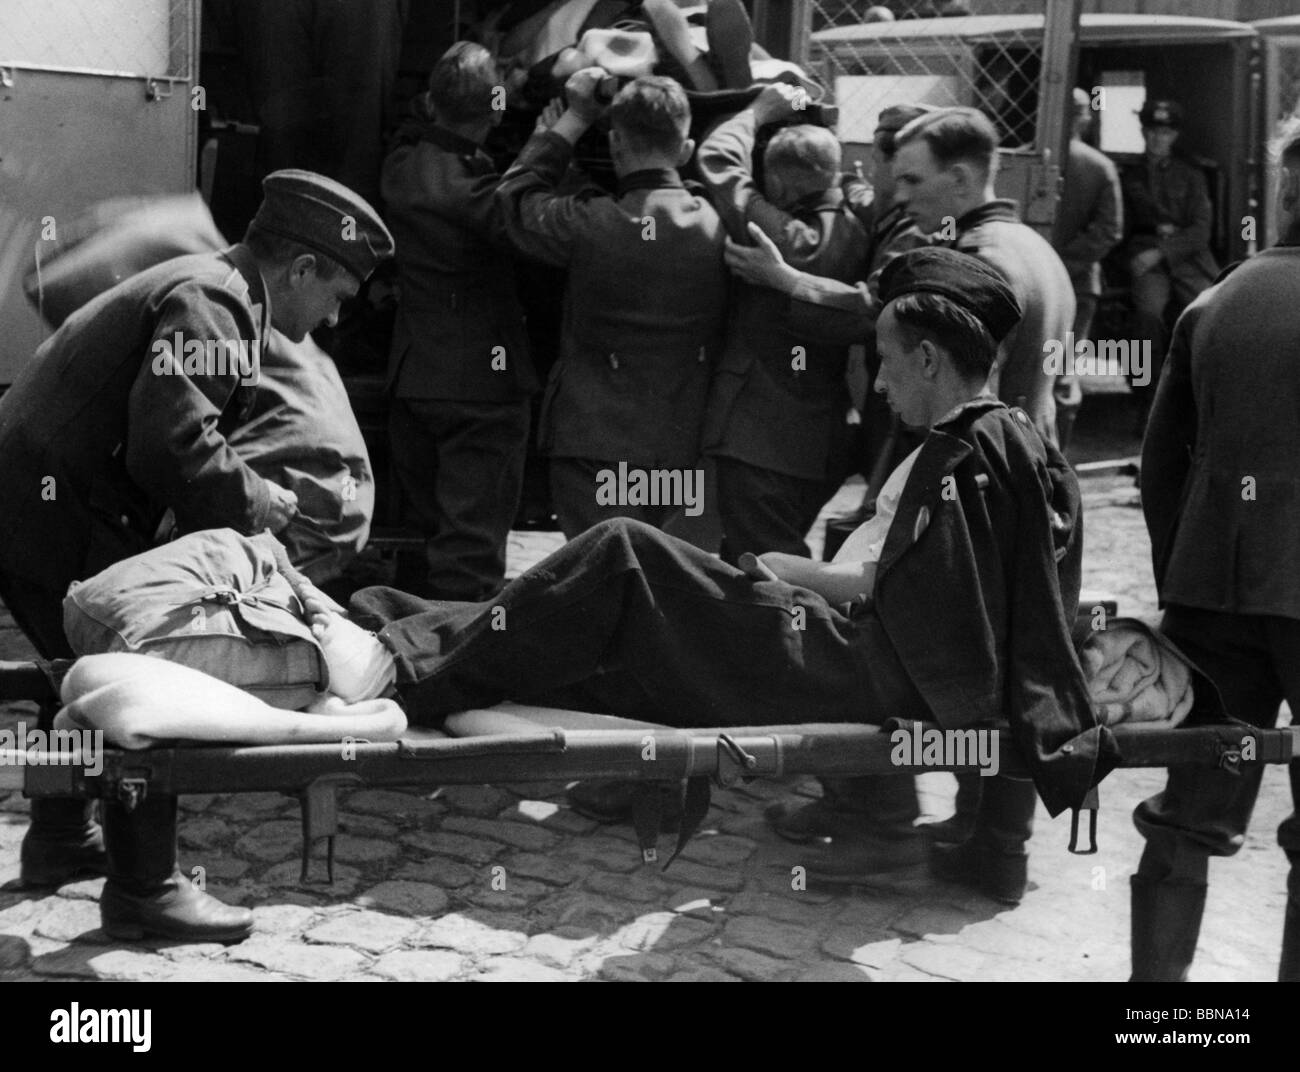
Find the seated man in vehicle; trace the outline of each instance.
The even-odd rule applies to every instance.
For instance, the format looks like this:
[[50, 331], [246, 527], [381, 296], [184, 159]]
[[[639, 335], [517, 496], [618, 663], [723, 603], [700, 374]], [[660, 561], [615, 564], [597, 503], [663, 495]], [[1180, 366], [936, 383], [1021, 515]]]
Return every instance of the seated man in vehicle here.
[[1138, 113], [1147, 150], [1141, 161], [1120, 170], [1128, 237], [1123, 251], [1131, 273], [1135, 328], [1138, 338], [1151, 343], [1150, 380], [1144, 385], [1133, 384], [1136, 393], [1140, 388], [1143, 421], [1152, 401], [1169, 341], [1166, 314], [1172, 298], [1179, 312], [1213, 283], [1220, 269], [1210, 249], [1213, 211], [1205, 177], [1199, 166], [1173, 151], [1183, 124], [1183, 109], [1174, 101], [1147, 100]]
[[[774, 552], [761, 559], [777, 579], [762, 580], [639, 522], [617, 519], [597, 525], [518, 578], [491, 604], [434, 603], [387, 588], [364, 589], [352, 598], [353, 613], [377, 638], [308, 601], [334, 679], [357, 674], [368, 686], [353, 696], [379, 695], [394, 684], [412, 723], [438, 726], [452, 713], [513, 699], [684, 726], [851, 722], [880, 723], [891, 717], [930, 719], [948, 728], [1007, 720], [1050, 812], [1074, 805], [1116, 763], [1115, 741], [1095, 720], [1069, 631], [1078, 596], [1082, 550], [1077, 481], [1056, 450], [1045, 445], [1024, 414], [985, 393], [998, 343], [1019, 321], [1019, 306], [1001, 276], [972, 256], [945, 249], [923, 249], [898, 257], [881, 277], [880, 370], [876, 386], [905, 421], [932, 431], [889, 479], [875, 517], [857, 530], [831, 564]], [[974, 840], [961, 857], [971, 882], [985, 858], [1022, 870], [1030, 816], [1009, 824], [987, 791]]]

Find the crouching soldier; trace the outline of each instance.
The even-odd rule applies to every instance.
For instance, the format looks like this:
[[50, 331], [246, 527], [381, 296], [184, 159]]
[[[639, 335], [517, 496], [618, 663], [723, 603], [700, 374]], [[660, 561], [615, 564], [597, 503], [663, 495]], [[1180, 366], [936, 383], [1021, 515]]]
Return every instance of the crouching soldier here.
[[[344, 186], [308, 171], [273, 172], [264, 182], [264, 200], [243, 241], [227, 250], [172, 259], [125, 280], [76, 311], [40, 349], [0, 402], [0, 598], [42, 657], [72, 657], [63, 629], [62, 601], [69, 585], [150, 547], [168, 512], [182, 532], [228, 527], [246, 534], [284, 530], [297, 511], [295, 494], [255, 473], [226, 440], [252, 406], [259, 354], [272, 326], [296, 343], [321, 324], [336, 322], [340, 305], [393, 249], [392, 238], [372, 208]], [[244, 938], [252, 926], [248, 910], [229, 908], [192, 886], [176, 867], [177, 798], [152, 794], [131, 812], [118, 802], [103, 802], [103, 837], [82, 802], [53, 799], [33, 802], [31, 826], [22, 846], [22, 880], [31, 885], [55, 885], [81, 872], [108, 874], [100, 906], [105, 931], [118, 938], [154, 934], [180, 940], [226, 940]]]

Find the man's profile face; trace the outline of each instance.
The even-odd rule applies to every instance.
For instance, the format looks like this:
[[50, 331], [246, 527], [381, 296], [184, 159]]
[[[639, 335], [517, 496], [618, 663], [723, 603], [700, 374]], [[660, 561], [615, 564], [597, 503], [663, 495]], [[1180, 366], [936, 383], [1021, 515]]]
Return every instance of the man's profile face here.
[[876, 340], [880, 366], [873, 388], [885, 397], [890, 408], [904, 423], [914, 427], [927, 428], [929, 421], [930, 383], [923, 374], [923, 356], [919, 348], [909, 349], [901, 331], [891, 303], [885, 307], [876, 323]]
[[341, 304], [355, 296], [359, 288], [357, 280], [348, 272], [344, 271], [328, 280], [321, 279], [314, 267], [304, 272], [290, 271], [290, 284], [287, 290], [287, 296], [272, 304], [272, 317], [275, 327], [294, 342], [301, 342], [309, 333], [322, 326], [334, 326], [337, 322]]
[[1179, 136], [1179, 131], [1175, 128], [1163, 125], [1156, 126], [1146, 126], [1142, 128], [1147, 154], [1157, 158], [1163, 158], [1169, 156], [1173, 147]]
[[957, 177], [952, 169], [941, 167], [924, 140], [917, 138], [898, 147], [893, 160], [894, 202], [900, 205], [921, 231], [928, 234], [938, 231], [943, 227], [945, 217], [956, 216], [956, 195]]

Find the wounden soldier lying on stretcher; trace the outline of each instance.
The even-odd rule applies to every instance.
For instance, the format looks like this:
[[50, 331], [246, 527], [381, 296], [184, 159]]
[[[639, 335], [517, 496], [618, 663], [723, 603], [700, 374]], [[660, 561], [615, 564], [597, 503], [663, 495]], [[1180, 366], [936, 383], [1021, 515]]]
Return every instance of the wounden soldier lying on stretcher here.
[[[1021, 316], [1014, 296], [998, 274], [972, 256], [945, 249], [924, 249], [897, 258], [881, 278], [882, 313], [878, 326], [882, 363], [876, 385], [903, 420], [931, 431], [886, 483], [877, 515], [858, 530], [831, 564], [779, 553], [762, 556], [776, 580], [757, 580], [697, 548], [639, 523], [618, 519], [595, 526], [511, 583], [492, 604], [434, 603], [387, 588], [364, 589], [353, 598], [354, 616], [380, 632], [375, 637], [308, 601], [334, 680], [355, 679], [350, 695], [378, 696], [394, 684], [412, 722], [436, 725], [456, 711], [513, 699], [681, 726], [846, 721], [880, 723], [891, 717], [934, 720], [947, 729], [1007, 719], [1050, 813], [1075, 805], [1115, 764], [1117, 750], [1110, 732], [1096, 723], [1070, 635], [1080, 582], [1081, 536], [1077, 483], [1057, 451], [1045, 445], [1027, 417], [984, 392], [998, 344]], [[987, 837], [979, 843], [990, 852], [1024, 849]]]

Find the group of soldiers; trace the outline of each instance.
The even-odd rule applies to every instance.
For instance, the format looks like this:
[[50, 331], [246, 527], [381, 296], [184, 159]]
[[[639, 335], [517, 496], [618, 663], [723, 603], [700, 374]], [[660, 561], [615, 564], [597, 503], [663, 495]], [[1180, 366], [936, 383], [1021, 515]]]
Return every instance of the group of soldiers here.
[[[682, 503], [597, 500], [599, 476], [618, 469], [681, 472], [711, 460], [725, 561], [747, 552], [808, 553], [804, 538], [820, 510], [851, 472], [891, 468], [919, 439], [891, 418], [874, 391], [852, 399], [845, 384], [851, 345], [865, 343], [868, 385], [879, 365], [872, 344], [879, 273], [890, 259], [912, 248], [938, 243], [979, 255], [1012, 280], [1026, 319], [1003, 347], [994, 388], [1002, 399], [1027, 409], [1043, 435], [1065, 447], [1082, 397], [1078, 378], [1044, 371], [1044, 342], [1089, 339], [1102, 288], [1101, 261], [1120, 243], [1133, 279], [1134, 331], [1162, 358], [1172, 316], [1214, 280], [1208, 192], [1199, 168], [1170, 152], [1182, 118], [1175, 103], [1149, 100], [1140, 115], [1149, 155], [1123, 173], [1082, 137], [1095, 120], [1091, 95], [1078, 89], [1065, 192], [1051, 246], [1019, 221], [1015, 204], [995, 197], [997, 130], [977, 110], [895, 105], [880, 113], [868, 179], [842, 172], [841, 148], [831, 131], [806, 121], [800, 90], [778, 81], [692, 142], [687, 98], [673, 84], [643, 80], [612, 109], [594, 99], [602, 74], [591, 68], [568, 84], [569, 120], [549, 111], [504, 177], [483, 147], [501, 116], [493, 57], [480, 46], [461, 42], [440, 59], [383, 169], [385, 215], [397, 238], [400, 303], [390, 362], [392, 454], [409, 517], [425, 538], [426, 560], [398, 573], [403, 588], [440, 599], [484, 599], [503, 585], [504, 551], [523, 485], [531, 397], [539, 388], [517, 283], [523, 261], [566, 272], [559, 360], [546, 385], [537, 439], [548, 462], [552, 506], [568, 539], [605, 517], [628, 516], [670, 529]], [[595, 123], [605, 128], [619, 188], [610, 196], [573, 169], [574, 146]]]
[[[66, 586], [151, 545], [167, 509], [180, 529], [282, 530], [299, 510], [294, 494], [253, 472], [226, 443], [256, 395], [236, 374], [199, 366], [161, 377], [148, 359], [161, 339], [259, 341], [273, 328], [295, 342], [336, 315], [376, 266], [396, 251], [401, 298], [391, 353], [392, 441], [401, 485], [426, 534], [425, 574], [354, 599], [355, 629], [327, 656], [367, 665], [369, 678], [399, 693], [413, 721], [437, 724], [451, 711], [515, 698], [683, 724], [919, 718], [954, 726], [1010, 718], [1035, 780], [1000, 777], [964, 781], [953, 818], [929, 831], [933, 870], [1013, 905], [1027, 890], [1027, 849], [1038, 794], [1054, 814], [1078, 801], [1116, 763], [1114, 740], [1095, 717], [1069, 636], [1083, 556], [1077, 483], [1057, 448], [1057, 380], [1044, 366], [1044, 343], [1086, 333], [1098, 288], [1096, 265], [1119, 227], [1113, 168], [1076, 138], [1056, 251], [996, 195], [998, 131], [978, 109], [893, 106], [880, 115], [869, 182], [843, 175], [840, 143], [805, 116], [802, 90], [776, 81], [692, 141], [689, 99], [674, 79], [642, 75], [611, 95], [603, 69], [579, 68], [503, 176], [482, 148], [500, 113], [494, 57], [465, 42], [444, 54], [381, 176], [386, 220], [352, 190], [314, 173], [284, 169], [267, 177], [264, 202], [241, 244], [144, 271], [79, 309], [46, 344], [0, 403], [7, 513], [0, 524], [0, 597], [45, 657], [69, 656], [60, 613]], [[1288, 249], [1262, 255], [1179, 320], [1147, 441], [1143, 488], [1170, 630], [1220, 686], [1228, 712], [1267, 725], [1294, 688], [1295, 569], [1272, 566], [1266, 528], [1293, 533], [1294, 475], [1255, 439], [1228, 436], [1204, 391], [1241, 390], [1198, 378], [1198, 362], [1228, 352], [1237, 332], [1262, 331], [1284, 349], [1277, 317], [1250, 316], [1259, 287], [1287, 287]], [[175, 867], [176, 798], [158, 795], [131, 811], [106, 802], [102, 831], [79, 802], [42, 800], [23, 846], [23, 879], [36, 884], [107, 870], [101, 910], [109, 932], [221, 941], [246, 937], [252, 918], [192, 887]], [[1179, 774], [1137, 816], [1150, 844], [1134, 884], [1135, 976], [1185, 975], [1204, 898], [1205, 859], [1239, 848], [1258, 783], [1225, 786], [1217, 774]], [[1203, 288], [1206, 190], [1194, 168], [1169, 154], [1179, 114], [1169, 102], [1148, 102], [1141, 115], [1149, 153], [1127, 196], [1137, 305], [1161, 331], [1169, 294]], [[768, 815], [782, 837], [818, 846], [817, 877], [850, 882], [914, 859], [919, 841], [913, 779], [898, 776], [828, 783], [823, 800]], [[535, 572], [504, 585], [504, 543], [520, 494], [535, 377], [515, 274], [524, 257], [567, 272], [560, 358], [547, 383], [539, 433], [567, 546]], [[875, 512], [830, 563], [811, 562], [803, 536], [844, 475], [846, 414], [855, 400], [868, 423], [894, 425]], [[605, 472], [690, 470], [712, 457], [724, 540], [720, 559], [659, 532], [683, 504], [602, 498]], [[618, 191], [597, 189], [571, 169], [577, 142], [602, 124]], [[1246, 455], [1270, 505], [1251, 514], [1223, 506]], [[864, 342], [877, 409], [846, 395], [848, 346]], [[573, 800], [605, 819], [627, 817], [627, 799], [599, 791]], [[510, 611], [511, 630], [482, 627], [495, 602]], [[1232, 457], [1208, 468], [1188, 461], [1220, 447]], [[792, 606], [812, 624], [792, 636]], [[700, 186], [681, 178], [693, 159]]]

